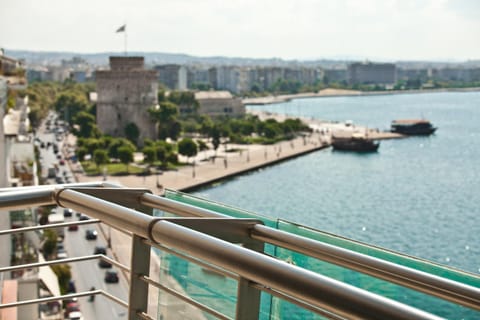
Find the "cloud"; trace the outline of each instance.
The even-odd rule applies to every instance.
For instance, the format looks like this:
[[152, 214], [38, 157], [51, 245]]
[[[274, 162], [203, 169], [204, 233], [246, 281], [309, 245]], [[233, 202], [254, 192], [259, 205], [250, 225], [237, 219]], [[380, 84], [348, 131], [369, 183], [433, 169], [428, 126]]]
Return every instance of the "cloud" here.
[[[129, 50], [146, 51], [180, 52], [204, 56], [209, 55], [298, 58], [343, 55], [411, 59], [425, 59], [447, 57], [462, 59], [466, 57], [480, 57], [480, 49], [477, 41], [480, 37], [480, 1], [472, 0], [361, 0], [304, 0], [295, 2], [286, 0], [254, 0], [232, 1], [210, 0], [135, 0], [102, 1], [86, 0], [74, 6], [68, 0], [3, 0], [0, 22], [0, 44], [9, 48], [48, 50], [68, 50], [84, 52], [123, 51], [123, 37], [113, 32], [126, 21]], [[17, 23], [25, 20], [32, 23]]]

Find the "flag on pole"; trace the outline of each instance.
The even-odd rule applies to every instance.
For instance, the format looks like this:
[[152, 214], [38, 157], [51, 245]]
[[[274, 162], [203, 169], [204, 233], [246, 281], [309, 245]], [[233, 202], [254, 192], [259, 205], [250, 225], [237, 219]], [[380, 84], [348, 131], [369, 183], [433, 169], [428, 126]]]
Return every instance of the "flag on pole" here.
[[126, 24], [123, 25], [115, 31], [117, 32], [115, 33], [124, 32], [126, 31]]

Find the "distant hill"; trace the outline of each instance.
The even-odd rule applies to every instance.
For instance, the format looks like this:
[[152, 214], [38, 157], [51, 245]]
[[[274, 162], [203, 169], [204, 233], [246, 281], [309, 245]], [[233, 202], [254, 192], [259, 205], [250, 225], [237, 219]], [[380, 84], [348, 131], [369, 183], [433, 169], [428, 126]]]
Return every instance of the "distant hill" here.
[[[198, 65], [209, 65], [213, 66], [224, 65], [247, 66], [283, 66], [294, 65], [317, 66], [335, 66], [346, 67], [346, 61], [336, 60], [313, 60], [309, 61], [285, 60], [278, 58], [260, 59], [254, 58], [232, 57], [215, 56], [213, 57], [201, 57], [184, 54], [152, 52], [129, 52], [128, 56], [141, 56], [145, 57], [146, 64], [151, 65], [165, 64]], [[121, 52], [113, 52], [91, 53], [87, 54], [83, 53], [66, 52], [30, 51], [22, 50], [6, 50], [6, 55], [19, 59], [24, 59], [28, 64], [39, 65], [45, 65], [60, 64], [62, 60], [68, 60], [74, 57], [80, 57], [92, 64], [98, 66], [108, 65], [108, 57], [113, 55], [118, 57], [124, 54]]]
[[[226, 66], [230, 65], [239, 66], [297, 66], [331, 68], [345, 68], [348, 63], [355, 61], [362, 61], [353, 57], [343, 57], [338, 59], [332, 58], [328, 59], [296, 60], [287, 60], [276, 58], [263, 59], [259, 58], [229, 57], [218, 56], [208, 57], [201, 57], [184, 54], [153, 52], [129, 52], [128, 56], [144, 56], [147, 65], [171, 64], [190, 65]], [[62, 60], [68, 60], [74, 57], [80, 57], [95, 66], [107, 66], [109, 56], [122, 56], [122, 52], [83, 53], [67, 52], [58, 52], [15, 50], [7, 50], [4, 54], [19, 59], [24, 59], [30, 65], [59, 65]], [[441, 61], [396, 61], [397, 67], [408, 68], [419, 68], [432, 67], [441, 68], [449, 66], [452, 67], [462, 66], [470, 68], [480, 67], [480, 60], [472, 60], [463, 62]]]

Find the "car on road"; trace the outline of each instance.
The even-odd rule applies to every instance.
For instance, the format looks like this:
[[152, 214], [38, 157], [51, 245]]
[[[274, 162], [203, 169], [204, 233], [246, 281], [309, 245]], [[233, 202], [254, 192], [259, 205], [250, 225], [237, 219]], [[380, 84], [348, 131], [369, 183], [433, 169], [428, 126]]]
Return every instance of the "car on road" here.
[[97, 238], [98, 232], [94, 229], [87, 229], [85, 233], [85, 238], [88, 240], [96, 240]]
[[68, 208], [65, 208], [63, 213], [64, 215], [64, 217], [72, 217], [73, 214], [73, 210]]
[[68, 284], [67, 294], [68, 293], [76, 293], [76, 289], [75, 282], [72, 280], [70, 280]]
[[68, 320], [82, 320], [84, 319], [82, 313], [79, 311], [74, 311], [69, 313], [67, 318], [64, 319]]
[[112, 264], [109, 262], [102, 259], [100, 259], [98, 263], [98, 266], [103, 269], [112, 268]]
[[90, 219], [87, 215], [83, 214], [82, 213], [79, 217], [80, 222], [81, 221], [88, 220]]
[[78, 225], [69, 225], [68, 227], [68, 231], [77, 231], [78, 229]]
[[107, 271], [106, 271], [104, 280], [105, 280], [106, 283], [118, 283], [119, 281], [118, 272], [114, 270], [109, 270]]
[[59, 250], [57, 250], [57, 259], [64, 259], [68, 258], [67, 252], [63, 249]]
[[94, 251], [93, 255], [94, 254], [101, 254], [106, 255], [107, 253], [106, 247], [102, 246], [95, 246]]
[[[96, 246], [94, 249], [94, 253], [92, 254], [100, 254], [107, 255], [107, 251], [106, 247], [102, 246]], [[111, 268], [112, 266], [112, 264], [107, 261], [100, 259], [98, 263], [99, 267], [102, 268]]]
[[[72, 319], [70, 316], [75, 316], [75, 313], [80, 312], [80, 305], [77, 303], [79, 302], [71, 302], [67, 304], [65, 309], [64, 316], [65, 319]], [[76, 318], [72, 318], [74, 319]]]

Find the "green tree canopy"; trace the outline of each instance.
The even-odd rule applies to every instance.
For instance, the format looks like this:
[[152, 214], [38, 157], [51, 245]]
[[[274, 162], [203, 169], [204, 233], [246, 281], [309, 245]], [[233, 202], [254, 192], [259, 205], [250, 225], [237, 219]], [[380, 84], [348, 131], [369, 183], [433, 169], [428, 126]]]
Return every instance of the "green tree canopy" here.
[[131, 161], [132, 163], [134, 159], [133, 154], [134, 151], [130, 148], [127, 146], [122, 146], [118, 148], [118, 157], [122, 163], [126, 165], [128, 173], [128, 166]]
[[135, 123], [131, 122], [125, 126], [125, 134], [127, 139], [131, 141], [134, 145], [137, 145], [138, 140], [140, 133], [140, 131], [138, 127]]
[[57, 276], [60, 288], [61, 294], [66, 294], [68, 291], [69, 283], [71, 279], [71, 269], [69, 265], [67, 264], [57, 264], [51, 266], [52, 270], [55, 274]]
[[45, 229], [44, 232], [45, 241], [43, 243], [43, 247], [42, 247], [44, 255], [47, 258], [51, 256], [52, 256], [56, 249], [57, 239], [58, 236], [55, 230], [51, 229]]
[[67, 91], [60, 94], [54, 103], [54, 107], [56, 111], [60, 113], [61, 117], [71, 124], [73, 124], [73, 117], [81, 111], [88, 111], [88, 101], [85, 95], [78, 92]]
[[98, 169], [100, 165], [105, 164], [109, 162], [109, 159], [107, 151], [103, 149], [98, 149], [96, 150], [95, 150], [93, 155], [93, 159]]
[[197, 155], [198, 151], [198, 148], [196, 143], [190, 138], [183, 138], [178, 144], [178, 151], [180, 154], [185, 156], [189, 158]]
[[163, 102], [161, 102], [158, 109], [153, 108], [149, 109], [149, 112], [152, 117], [156, 120], [162, 123], [163, 122], [167, 122], [175, 118], [178, 114], [178, 107], [174, 103], [167, 101]]
[[158, 109], [152, 108], [148, 110], [152, 118], [157, 122], [159, 134], [158, 138], [165, 140], [166, 138], [170, 138], [176, 140], [180, 133], [182, 129], [181, 123], [177, 119], [178, 111], [178, 107], [174, 103], [167, 101], [161, 102]]
[[136, 147], [132, 143], [132, 142], [127, 139], [123, 138], [113, 138], [111, 141], [110, 145], [108, 147], [108, 153], [111, 158], [120, 158], [119, 153], [119, 149], [122, 147], [126, 147], [130, 149], [132, 153], [136, 151]]
[[144, 156], [144, 161], [150, 164], [151, 166], [156, 160], [157, 162], [157, 157], [156, 150], [155, 146], [151, 145], [152, 146], [145, 146], [142, 150], [142, 152]]
[[77, 124], [80, 128], [77, 130], [75, 130], [75, 134], [79, 137], [83, 137], [87, 138], [94, 137], [98, 137], [101, 135], [99, 130], [96, 124], [96, 120], [94, 116], [89, 113], [85, 111], [81, 111], [77, 113], [73, 119], [73, 123]]

